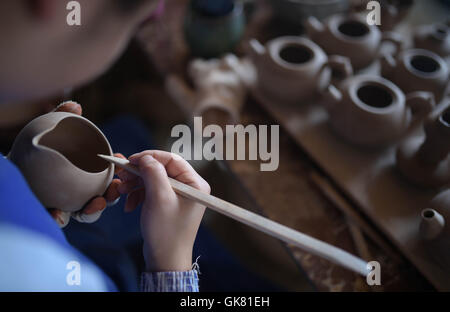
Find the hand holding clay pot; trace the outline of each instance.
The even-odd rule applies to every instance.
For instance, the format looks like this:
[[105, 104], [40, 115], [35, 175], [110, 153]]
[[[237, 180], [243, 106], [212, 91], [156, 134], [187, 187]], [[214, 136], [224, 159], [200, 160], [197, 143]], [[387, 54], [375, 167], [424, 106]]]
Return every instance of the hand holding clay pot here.
[[327, 91], [323, 102], [326, 107], [330, 117], [330, 123], [335, 132], [348, 141], [359, 146], [371, 147], [382, 146], [392, 143], [413, 127], [432, 110], [434, 103], [432, 94], [423, 92], [411, 94], [406, 97], [400, 89], [390, 81], [377, 76], [353, 76], [343, 81], [338, 88], [330, 86]]
[[76, 212], [82, 209], [92, 199], [103, 195], [110, 185], [114, 172], [114, 166], [98, 158], [97, 154], [112, 155], [111, 148], [106, 138], [96, 126], [86, 119], [76, 114], [61, 112], [54, 112], [39, 117], [30, 122], [18, 135], [8, 156], [10, 160], [18, 166], [33, 191], [45, 207], [56, 209], [69, 213]]
[[445, 61], [435, 53], [426, 50], [418, 49], [409, 49], [401, 51], [395, 55], [387, 54], [383, 55], [381, 59], [381, 72], [382, 76], [390, 80], [396, 84], [406, 93], [417, 91], [427, 91], [433, 93], [437, 102], [440, 102], [444, 95], [444, 93], [449, 81], [449, 72], [448, 67]]
[[433, 52], [444, 58], [450, 55], [450, 28], [448, 24], [442, 23], [437, 23], [439, 24], [423, 25], [417, 28], [414, 34], [414, 47], [421, 49], [425, 49]]
[[398, 51], [402, 46], [402, 38], [394, 33], [386, 33], [384, 36], [377, 27], [373, 25], [368, 25], [364, 18], [355, 14], [349, 15], [335, 15], [330, 17], [323, 23], [314, 17], [310, 17], [306, 20], [305, 25], [309, 37], [321, 47], [329, 55], [338, 55], [345, 56], [349, 58], [354, 69], [357, 70], [365, 67], [371, 64], [378, 56], [380, 47], [385, 40], [395, 44]]
[[335, 56], [328, 57], [320, 47], [307, 38], [286, 36], [287, 37], [280, 37], [270, 41], [264, 46], [254, 39], [249, 42], [249, 53], [257, 69], [258, 80], [257, 87], [261, 92], [283, 103], [299, 103], [310, 98], [327, 87], [331, 79], [331, 68], [343, 74], [344, 77], [350, 76], [353, 72], [350, 62], [345, 57]]
[[397, 167], [404, 176], [414, 184], [424, 187], [440, 187], [450, 183], [450, 159], [449, 155], [450, 151], [450, 103], [448, 103], [446, 109], [441, 112], [432, 115], [425, 124], [425, 128], [426, 138], [413, 138], [403, 143], [399, 148], [397, 152]]

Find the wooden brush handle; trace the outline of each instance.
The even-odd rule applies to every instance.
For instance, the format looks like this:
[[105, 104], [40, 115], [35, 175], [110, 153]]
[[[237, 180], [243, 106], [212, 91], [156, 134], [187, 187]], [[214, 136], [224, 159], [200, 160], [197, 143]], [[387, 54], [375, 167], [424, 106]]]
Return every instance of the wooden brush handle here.
[[[215, 211], [256, 229], [285, 242], [296, 246], [310, 253], [328, 260], [334, 263], [364, 276], [368, 274], [367, 263], [363, 260], [341, 249], [309, 236], [299, 232], [242, 208], [211, 195], [204, 193], [194, 188], [169, 177], [170, 184], [175, 192], [179, 195], [197, 202]], [[125, 159], [110, 157], [101, 157], [111, 162], [139, 176], [140, 176], [139, 170]]]

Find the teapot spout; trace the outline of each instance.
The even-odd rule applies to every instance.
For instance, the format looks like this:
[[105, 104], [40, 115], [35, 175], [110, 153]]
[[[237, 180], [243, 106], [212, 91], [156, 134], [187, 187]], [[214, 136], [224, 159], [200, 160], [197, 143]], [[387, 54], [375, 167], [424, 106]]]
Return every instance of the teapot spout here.
[[250, 59], [254, 62], [256, 62], [262, 57], [266, 54], [266, 48], [256, 39], [251, 39], [248, 43], [246, 48], [248, 55], [249, 53]]
[[422, 219], [420, 225], [420, 234], [423, 238], [427, 240], [431, 240], [437, 238], [442, 232], [445, 227], [445, 220], [443, 216], [434, 209], [426, 209], [422, 211], [421, 216]]
[[306, 29], [308, 36], [312, 38], [313, 37], [317, 34], [323, 32], [325, 29], [324, 25], [315, 17], [313, 16], [311, 16], [307, 18], [304, 25]]

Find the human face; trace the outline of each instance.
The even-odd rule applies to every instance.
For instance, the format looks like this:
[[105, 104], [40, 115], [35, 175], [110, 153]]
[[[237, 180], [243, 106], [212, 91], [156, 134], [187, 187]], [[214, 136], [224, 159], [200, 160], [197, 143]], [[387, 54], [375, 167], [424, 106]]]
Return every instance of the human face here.
[[70, 11], [65, 8], [69, 1], [63, 0], [2, 0], [0, 4], [0, 105], [53, 95], [69, 87], [75, 87], [87, 82], [106, 70], [121, 53], [136, 30], [143, 20], [147, 19], [158, 4], [158, 0], [142, 0], [138, 7], [127, 12], [120, 10], [116, 0], [79, 0], [81, 7], [81, 26], [68, 26], [66, 19]]

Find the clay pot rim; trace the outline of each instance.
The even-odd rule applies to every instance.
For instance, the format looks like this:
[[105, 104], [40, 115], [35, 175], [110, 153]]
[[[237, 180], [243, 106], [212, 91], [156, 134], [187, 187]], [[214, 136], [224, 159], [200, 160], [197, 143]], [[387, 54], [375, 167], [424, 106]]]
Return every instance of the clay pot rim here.
[[[450, 36], [450, 28], [446, 24], [441, 22], [442, 23], [436, 23], [431, 25], [430, 28], [432, 31], [429, 35], [431, 36], [430, 37], [438, 41], [443, 41], [448, 37]], [[443, 30], [442, 32], [440, 31]]]
[[50, 114], [57, 114], [63, 116], [50, 128], [45, 130], [34, 137], [33, 136], [32, 143], [33, 147], [37, 149], [52, 153], [57, 155], [67, 162], [71, 168], [79, 173], [86, 175], [90, 175], [94, 176], [105, 173], [111, 171], [114, 175], [114, 165], [110, 163], [107, 168], [102, 171], [96, 172], [91, 172], [83, 170], [75, 165], [61, 153], [55, 150], [39, 144], [40, 139], [45, 135], [53, 130], [64, 120], [69, 119], [67, 118], [82, 119], [87, 126], [96, 130], [100, 136], [105, 142], [111, 157], [113, 153], [112, 149], [107, 139], [101, 130], [94, 124], [89, 120], [81, 116], [75, 115], [71, 113], [59, 112], [52, 112], [41, 116], [42, 117], [46, 116]]
[[[269, 54], [276, 64], [286, 69], [292, 70], [296, 70], [305, 69], [309, 66], [315, 61], [322, 55], [326, 61], [327, 57], [325, 53], [320, 46], [319, 46], [311, 40], [305, 37], [287, 36], [283, 36], [274, 39], [273, 41], [269, 43]], [[286, 61], [280, 57], [280, 53], [283, 49], [290, 46], [301, 46], [309, 50], [311, 54], [311, 58], [306, 62], [297, 64]]]
[[[362, 42], [366, 41], [369, 37], [373, 35], [374, 31], [376, 31], [374, 28], [368, 25], [363, 21], [362, 17], [356, 14], [340, 14], [332, 16], [329, 20], [329, 28], [332, 34], [337, 38], [343, 41], [348, 42]], [[343, 33], [339, 30], [339, 26], [346, 22], [356, 22], [360, 24], [367, 29], [367, 34], [360, 36], [350, 36]]]
[[[381, 77], [375, 76], [361, 76], [355, 81], [357, 82], [350, 85], [349, 89], [349, 93], [351, 98], [358, 107], [364, 111], [367, 111], [374, 114], [383, 115], [391, 113], [397, 110], [400, 105], [405, 102], [405, 95], [395, 84], [388, 80]], [[368, 85], [375, 85], [380, 87], [384, 89], [389, 92], [392, 98], [392, 102], [388, 106], [379, 108], [380, 107], [374, 107], [367, 104], [362, 101], [357, 94], [359, 89]]]
[[[404, 65], [409, 72], [418, 77], [428, 79], [433, 79], [439, 77], [445, 69], [447, 65], [441, 57], [435, 53], [428, 50], [422, 49], [408, 49], [403, 51], [401, 59]], [[425, 72], [418, 70], [412, 66], [411, 62], [413, 58], [419, 56], [426, 57], [431, 59], [439, 65], [438, 71], [430, 72]]]

